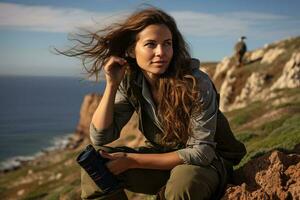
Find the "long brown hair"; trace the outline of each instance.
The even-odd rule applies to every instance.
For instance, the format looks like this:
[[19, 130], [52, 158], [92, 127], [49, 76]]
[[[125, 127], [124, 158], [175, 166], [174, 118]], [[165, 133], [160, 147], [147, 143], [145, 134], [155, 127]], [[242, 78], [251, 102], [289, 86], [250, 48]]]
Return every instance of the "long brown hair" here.
[[[163, 11], [154, 7], [150, 7], [145, 9], [136, 11], [131, 15], [122, 23], [116, 23], [96, 32], [90, 32], [84, 35], [79, 35], [80, 39], [75, 40], [79, 43], [72, 48], [64, 52], [58, 51], [66, 56], [75, 56], [81, 58], [84, 66], [90, 76], [94, 75], [98, 76], [106, 59], [112, 56], [126, 57], [129, 49], [135, 44], [137, 34], [149, 25], [156, 24], [164, 24], [169, 28], [172, 34], [173, 52], [173, 57], [167, 71], [161, 75], [157, 85], [159, 93], [158, 115], [164, 130], [161, 143], [165, 144], [172, 143], [181, 143], [185, 144], [188, 138], [192, 133], [191, 113], [195, 111], [200, 111], [200, 106], [196, 103], [199, 96], [198, 84], [196, 78], [192, 76], [192, 70], [190, 66], [191, 57], [188, 50], [188, 47], [177, 27], [175, 20], [169, 15]], [[138, 69], [131, 68], [129, 74]], [[91, 64], [88, 68], [87, 64]]]

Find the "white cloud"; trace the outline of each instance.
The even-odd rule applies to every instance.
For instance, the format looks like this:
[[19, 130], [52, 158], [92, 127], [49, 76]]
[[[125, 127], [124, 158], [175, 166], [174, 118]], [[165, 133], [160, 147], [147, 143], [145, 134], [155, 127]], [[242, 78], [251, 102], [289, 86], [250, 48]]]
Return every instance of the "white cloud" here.
[[277, 20], [283, 20], [288, 19], [288, 17], [283, 15], [278, 15], [266, 13], [262, 13], [252, 12], [244, 11], [242, 12], [237, 12], [227, 13], [226, 16], [234, 19], [239, 19], [245, 21], [258, 21]]
[[82, 10], [78, 9], [68, 8], [58, 8], [47, 6], [30, 6], [18, 4], [4, 3], [0, 3], [0, 28], [9, 28], [27, 30], [37, 31], [58, 32], [71, 32], [78, 28], [95, 26], [96, 22], [109, 23], [117, 19], [119, 14], [109, 13], [99, 13]]
[[[291, 20], [287, 16], [270, 14], [266, 13], [248, 12], [237, 12], [216, 14], [212, 14], [196, 12], [186, 11], [176, 11], [171, 13], [176, 19], [182, 31], [187, 34], [195, 36], [225, 36], [240, 35], [244, 34], [249, 35], [253, 34], [262, 33], [265, 29], [268, 23], [278, 24], [279, 26], [284, 23]], [[281, 31], [279, 27], [277, 31]], [[293, 28], [296, 26], [290, 26]], [[300, 32], [298, 28], [296, 29]]]
[[221, 16], [214, 14], [199, 13], [188, 11], [179, 11], [175, 12], [171, 12], [172, 15], [176, 20], [180, 29], [185, 33], [190, 35], [199, 36], [212, 36], [225, 35], [232, 34], [232, 32], [242, 31], [246, 31], [248, 29], [247, 25], [242, 22], [241, 20], [227, 17], [225, 16]]
[[[92, 27], [96, 29], [106, 24], [117, 21], [117, 19], [124, 19], [124, 16], [128, 14], [128, 11], [113, 12], [91, 12], [86, 10], [70, 8], [59, 8], [48, 6], [32, 6], [8, 3], [0, 3], [0, 28], [9, 28], [36, 31], [59, 32], [71, 32], [81, 27]], [[300, 22], [291, 23], [290, 19], [286, 16], [265, 13], [249, 12], [239, 12], [215, 14], [211, 14], [192, 11], [171, 11], [170, 13], [176, 20], [180, 29], [189, 36], [217, 36], [254, 35], [264, 35], [271, 33], [265, 29], [264, 24], [277, 24], [276, 30], [271, 30], [272, 34], [276, 34], [276, 31], [283, 33], [280, 28], [281, 24], [288, 22], [292, 27], [286, 27], [286, 33], [293, 32], [300, 32], [296, 25]]]

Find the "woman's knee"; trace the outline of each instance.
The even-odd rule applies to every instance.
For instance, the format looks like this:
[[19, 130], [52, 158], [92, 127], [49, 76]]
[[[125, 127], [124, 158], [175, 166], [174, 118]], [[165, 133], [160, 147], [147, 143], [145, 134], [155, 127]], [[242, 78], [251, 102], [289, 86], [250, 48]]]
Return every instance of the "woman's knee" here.
[[140, 193], [149, 194], [153, 195], [157, 193], [159, 189], [165, 185], [169, 177], [169, 171], [161, 170], [140, 169], [133, 169], [125, 172], [119, 176], [120, 180], [122, 180], [123, 183], [125, 188], [126, 189], [132, 192]]
[[166, 199], [171, 200], [178, 200], [176, 199], [185, 200], [192, 200], [196, 199], [198, 200], [205, 199], [209, 199], [216, 190], [218, 186], [219, 181], [217, 173], [212, 168], [208, 167], [203, 167], [191, 165], [180, 165], [171, 170], [171, 175], [166, 185], [165, 195]]

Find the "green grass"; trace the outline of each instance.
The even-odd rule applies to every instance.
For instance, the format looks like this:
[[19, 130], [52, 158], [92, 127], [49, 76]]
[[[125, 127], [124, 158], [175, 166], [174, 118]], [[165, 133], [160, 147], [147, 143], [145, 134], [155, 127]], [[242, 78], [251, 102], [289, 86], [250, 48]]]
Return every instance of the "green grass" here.
[[233, 118], [232, 123], [236, 125], [236, 126], [241, 125], [247, 122], [248, 120], [249, 122], [250, 116], [251, 118], [250, 113], [244, 112], [246, 113], [241, 113], [237, 116]]
[[0, 184], [0, 187], [6, 188], [11, 182], [15, 182], [15, 180], [26, 175], [28, 171], [29, 168], [27, 166], [25, 167], [24, 167], [18, 170], [14, 171], [13, 171], [2, 176], [1, 174]]
[[266, 123], [262, 126], [257, 129], [256, 132], [263, 132], [258, 136], [253, 134], [245, 133], [238, 134], [238, 138], [245, 143], [248, 152], [247, 154], [239, 166], [241, 166], [245, 163], [252, 158], [256, 157], [272, 150], [277, 149], [289, 151], [293, 149], [296, 145], [300, 143], [300, 113], [290, 117], [286, 116], [280, 119]]
[[235, 110], [227, 113], [226, 114], [230, 121], [230, 125], [231, 125], [233, 129], [237, 128], [246, 123], [256, 118], [262, 114], [264, 113], [267, 108], [264, 104], [264, 103], [257, 101], [258, 102], [254, 102], [244, 108]]
[[289, 150], [293, 149], [295, 145], [299, 143], [300, 141], [300, 114], [298, 114], [286, 119], [283, 123], [282, 126], [280, 126], [273, 130], [262, 142], [265, 143], [265, 147], [270, 148], [283, 148]]
[[6, 189], [5, 187], [0, 187], [0, 194], [4, 192]]
[[238, 134], [236, 134], [236, 138], [240, 141], [244, 143], [248, 142], [252, 139], [258, 136], [252, 132], [242, 132]]
[[280, 129], [281, 127], [287, 119], [289, 117], [286, 115], [284, 116], [283, 116], [279, 119], [271, 121], [262, 125], [259, 129], [259, 131], [262, 133], [259, 135], [268, 135], [273, 131], [277, 129]]
[[291, 100], [285, 103], [280, 104], [276, 106], [275, 105], [275, 109], [281, 108], [292, 107], [294, 109], [300, 109], [300, 88], [293, 88], [291, 89], [279, 89], [275, 91], [278, 93], [279, 93], [279, 97], [284, 98], [290, 98]]
[[[272, 104], [278, 97], [270, 100], [267, 102], [255, 102], [244, 108], [239, 109], [226, 113], [227, 116], [238, 140], [242, 141], [245, 145], [247, 150], [247, 154], [242, 161], [237, 167], [238, 168], [242, 166], [251, 159], [264, 154], [265, 153], [275, 149], [289, 151], [293, 149], [296, 145], [300, 143], [300, 88], [295, 88], [291, 89], [279, 89], [274, 92], [279, 93], [279, 97], [296, 99], [296, 101], [292, 101], [274, 106]], [[268, 112], [283, 108], [287, 108], [282, 111], [281, 115], [272, 120], [272, 118], [264, 119], [265, 121], [262, 125], [258, 126], [244, 127], [242, 125], [259, 118]]]
[[300, 92], [299, 94], [300, 90], [300, 88], [289, 88], [285, 89], [280, 89], [286, 93], [284, 94], [290, 95], [288, 96], [292, 96], [297, 95], [295, 96], [300, 96]]
[[245, 68], [240, 69], [249, 74], [252, 74], [254, 72], [262, 72], [266, 71], [266, 70], [270, 65], [265, 63], [261, 64], [261, 60], [258, 60], [258, 61], [251, 63], [248, 64], [243, 67]]
[[50, 191], [52, 192], [44, 199], [49, 200], [59, 200], [62, 195], [62, 194], [66, 194], [73, 190], [74, 186], [70, 185], [66, 185], [62, 186], [58, 188], [57, 187], [54, 191]]
[[77, 178], [77, 179], [70, 183], [66, 184], [61, 184], [60, 187], [55, 188], [48, 196], [46, 196], [45, 200], [59, 200], [63, 195], [65, 200], [67, 196], [68, 197], [70, 197], [67, 199], [73, 199], [71, 200], [78, 199], [79, 199], [79, 197], [77, 193], [73, 191], [78, 187], [80, 187], [80, 179]]
[[47, 200], [59, 200], [60, 194], [58, 193], [52, 193], [45, 198]]
[[[18, 170], [7, 173], [1, 177], [0, 182], [0, 189], [1, 198], [10, 198], [17, 193], [20, 189], [20, 187], [12, 186], [12, 185], [26, 177], [29, 169], [33, 171], [32, 176], [43, 176], [43, 183], [39, 185], [39, 179], [26, 184], [22, 184], [22, 189], [23, 187], [25, 192], [21, 199], [25, 200], [46, 199], [52, 200], [56, 199], [60, 199], [61, 195], [69, 196], [68, 192], [74, 195], [79, 196], [78, 191], [74, 190], [80, 186], [80, 173], [79, 166], [74, 162], [67, 166], [64, 164], [70, 160], [74, 160], [78, 152], [74, 152], [68, 153], [67, 152], [62, 154], [59, 162], [48, 162], [42, 163], [38, 165], [32, 166], [26, 166]], [[57, 174], [58, 173], [63, 174], [59, 180], [49, 180], [49, 177]]]

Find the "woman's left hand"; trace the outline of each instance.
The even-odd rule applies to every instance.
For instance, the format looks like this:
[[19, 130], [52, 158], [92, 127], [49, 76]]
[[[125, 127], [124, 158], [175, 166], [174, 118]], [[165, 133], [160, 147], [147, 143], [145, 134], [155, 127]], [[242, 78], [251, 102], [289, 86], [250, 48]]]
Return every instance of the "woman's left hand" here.
[[133, 166], [133, 160], [128, 157], [127, 155], [128, 154], [124, 152], [108, 153], [104, 151], [100, 151], [101, 156], [110, 160], [110, 161], [107, 162], [106, 165], [110, 172], [111, 172], [115, 175], [117, 175], [129, 169]]

